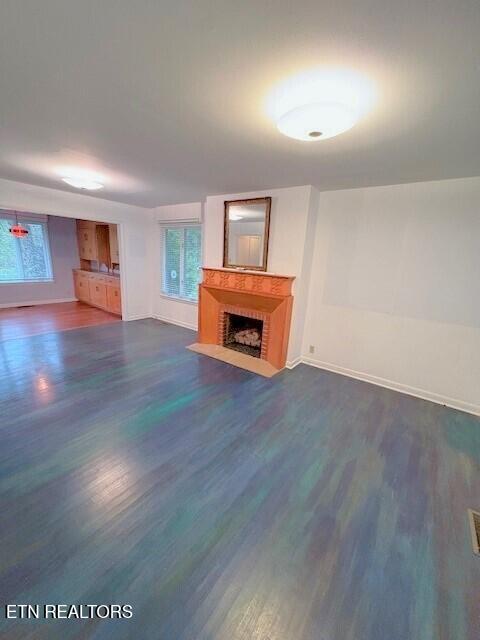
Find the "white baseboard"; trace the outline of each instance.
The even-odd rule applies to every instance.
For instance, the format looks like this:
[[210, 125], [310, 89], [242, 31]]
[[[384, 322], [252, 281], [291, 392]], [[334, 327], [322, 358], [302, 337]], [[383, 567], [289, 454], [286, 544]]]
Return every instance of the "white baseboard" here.
[[41, 300], [29, 301], [16, 302], [4, 303], [0, 303], [0, 309], [5, 308], [16, 308], [21, 307], [42, 305], [49, 304], [53, 304], [71, 302], [76, 302], [78, 298], [72, 297], [68, 297], [70, 298], [52, 299]]
[[475, 415], [480, 416], [480, 406], [460, 400], [452, 398], [446, 396], [393, 381], [369, 374], [350, 369], [304, 356], [300, 360], [305, 364], [373, 384], [422, 399], [446, 406]]
[[151, 316], [147, 314], [138, 314], [136, 315], [129, 315], [125, 317], [122, 316], [122, 320], [129, 322], [129, 321], [133, 321], [150, 318]]
[[302, 357], [298, 357], [294, 359], [286, 362], [286, 368], [291, 370], [292, 369], [293, 369], [298, 365], [302, 363]]
[[184, 328], [197, 332], [197, 326], [192, 324], [176, 320], [169, 318], [156, 314], [152, 314], [153, 318], [169, 324], [175, 325]]

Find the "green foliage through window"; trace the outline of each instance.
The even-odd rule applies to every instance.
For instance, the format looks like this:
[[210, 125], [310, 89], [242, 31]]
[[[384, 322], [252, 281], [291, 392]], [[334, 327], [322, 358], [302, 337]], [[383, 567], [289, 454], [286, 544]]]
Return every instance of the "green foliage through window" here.
[[0, 283], [30, 282], [52, 280], [52, 269], [48, 243], [47, 223], [43, 222], [39, 223], [21, 223], [29, 232], [27, 236], [20, 238], [13, 236], [9, 231], [16, 221], [11, 217], [0, 218]]
[[163, 231], [163, 267], [162, 290], [164, 294], [193, 301], [198, 301], [198, 285], [200, 278], [201, 248], [201, 229], [200, 225], [164, 227]]

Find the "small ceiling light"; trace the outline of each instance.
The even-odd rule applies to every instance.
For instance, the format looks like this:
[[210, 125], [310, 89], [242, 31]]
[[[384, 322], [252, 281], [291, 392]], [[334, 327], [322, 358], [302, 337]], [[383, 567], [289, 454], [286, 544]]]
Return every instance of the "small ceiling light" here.
[[93, 171], [71, 166], [57, 168], [57, 173], [65, 183], [78, 189], [87, 190], [98, 190], [103, 188], [103, 176]]
[[86, 190], [97, 190], [102, 189], [104, 185], [94, 180], [87, 178], [83, 178], [65, 177], [61, 179], [69, 185], [79, 189]]
[[286, 80], [276, 87], [268, 99], [267, 110], [276, 123], [279, 131], [289, 137], [305, 141], [320, 141], [336, 136], [352, 128], [373, 105], [376, 99], [376, 91], [374, 85], [369, 80], [355, 72], [344, 69], [329, 69], [322, 68], [311, 70]]

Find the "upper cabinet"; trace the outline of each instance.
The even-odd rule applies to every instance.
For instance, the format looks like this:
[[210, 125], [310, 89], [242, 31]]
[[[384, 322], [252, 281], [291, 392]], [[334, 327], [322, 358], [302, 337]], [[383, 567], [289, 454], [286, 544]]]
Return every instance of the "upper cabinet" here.
[[120, 265], [117, 232], [117, 225], [113, 224], [106, 224], [82, 220], [77, 220], [77, 235], [80, 260], [94, 261], [109, 268]]
[[98, 257], [98, 253], [96, 243], [96, 223], [87, 221], [77, 220], [77, 234], [79, 253], [80, 258], [84, 260], [93, 260], [97, 261]]
[[119, 249], [118, 242], [117, 225], [115, 224], [109, 224], [109, 237], [110, 253], [111, 263], [114, 264], [119, 265], [120, 262], [119, 257]]
[[96, 224], [95, 235], [96, 239], [97, 257], [96, 259], [99, 264], [103, 264], [109, 268], [111, 267], [110, 253], [109, 240], [109, 229], [108, 225], [100, 224]]

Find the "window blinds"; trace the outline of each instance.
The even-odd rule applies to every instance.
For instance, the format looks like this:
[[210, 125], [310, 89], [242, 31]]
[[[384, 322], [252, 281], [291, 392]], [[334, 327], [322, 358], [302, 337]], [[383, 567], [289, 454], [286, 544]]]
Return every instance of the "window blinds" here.
[[166, 295], [193, 301], [198, 301], [198, 285], [200, 278], [201, 250], [201, 225], [170, 225], [162, 227], [163, 240], [162, 291]]

